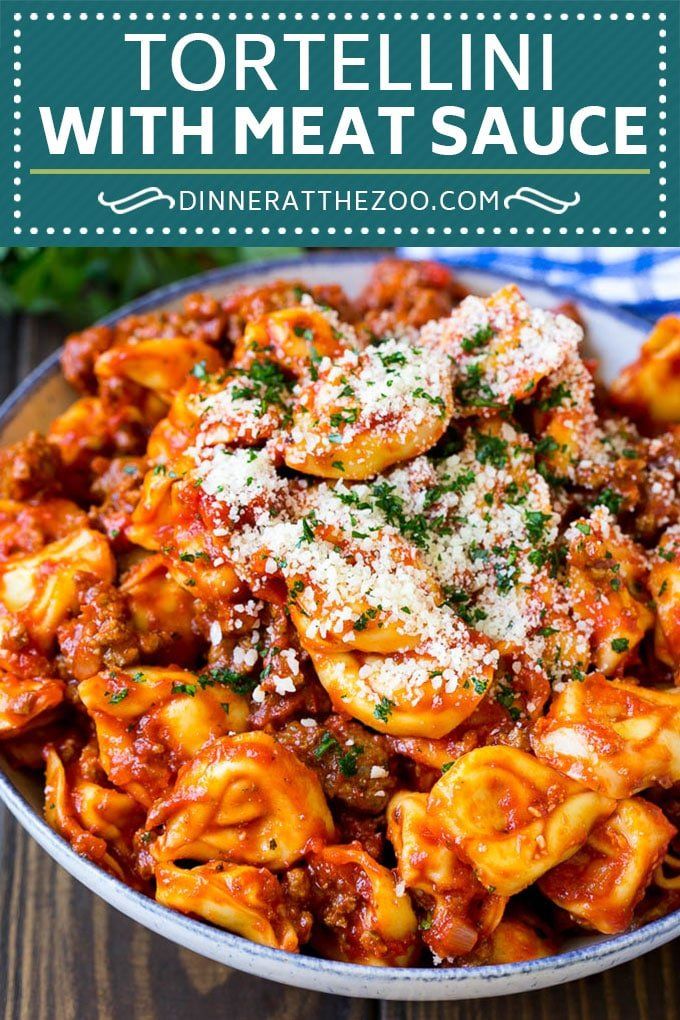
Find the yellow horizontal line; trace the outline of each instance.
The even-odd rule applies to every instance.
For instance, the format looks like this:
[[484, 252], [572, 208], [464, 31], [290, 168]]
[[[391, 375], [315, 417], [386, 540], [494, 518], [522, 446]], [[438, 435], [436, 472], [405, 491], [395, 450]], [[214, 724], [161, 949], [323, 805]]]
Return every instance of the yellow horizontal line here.
[[282, 176], [286, 175], [339, 176], [351, 175], [370, 176], [392, 175], [397, 176], [432, 176], [477, 175], [481, 176], [572, 175], [580, 176], [589, 175], [612, 176], [635, 175], [650, 175], [650, 168], [551, 168], [547, 169], [525, 168], [453, 168], [449, 169], [435, 168], [302, 168], [298, 169], [284, 168], [110, 168], [52, 168], [39, 167], [30, 169], [30, 175], [96, 176], [130, 176], [134, 175], [155, 176], [181, 175], [230, 176]]

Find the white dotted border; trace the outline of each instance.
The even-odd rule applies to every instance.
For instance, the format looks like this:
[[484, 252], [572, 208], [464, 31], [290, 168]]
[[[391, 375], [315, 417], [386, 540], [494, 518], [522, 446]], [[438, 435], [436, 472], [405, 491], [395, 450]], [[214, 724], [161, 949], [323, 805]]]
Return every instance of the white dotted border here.
[[665, 205], [667, 198], [665, 191], [667, 180], [665, 173], [667, 166], [666, 158], [667, 146], [666, 142], [667, 130], [665, 124], [667, 117], [665, 106], [667, 99], [666, 89], [668, 84], [666, 55], [667, 51], [667, 31], [663, 24], [666, 20], [665, 12], [659, 12], [658, 19], [662, 24], [658, 32], [659, 40], [658, 52], [659, 56], [658, 68], [659, 76], [658, 82], [659, 88], [659, 109], [658, 113], [660, 125], [659, 130], [659, 158], [658, 167], [660, 172], [659, 183], [659, 210], [658, 215], [661, 222], [658, 228], [658, 233], [663, 236], [668, 232], [665, 223], [667, 216]]
[[[431, 12], [422, 14], [412, 11], [408, 17], [402, 12], [343, 12], [342, 18], [335, 12], [278, 12], [276, 18], [269, 12], [211, 12], [209, 16], [199, 11], [193, 13], [193, 19], [198, 22], [206, 20], [235, 22], [240, 16], [246, 21], [294, 20], [301, 21], [307, 18], [315, 22], [324, 18], [330, 22], [338, 20], [367, 22], [372, 18], [382, 22], [387, 20], [436, 21], [438, 17], [445, 21], [491, 20], [498, 22], [505, 17], [510, 21], [525, 20], [529, 22], [558, 20], [555, 12], [543, 12], [540, 16], [533, 12], [494, 12], [488, 16], [485, 12]], [[320, 227], [271, 228], [169, 227], [123, 228], [115, 227], [43, 228], [45, 234], [69, 236], [75, 233], [86, 237], [90, 232], [100, 237], [108, 231], [117, 237], [124, 234], [153, 236], [156, 232], [165, 237], [170, 236], [174, 230], [180, 236], [192, 235], [234, 236], [240, 233], [246, 236], [258, 235], [269, 237], [273, 234], [282, 237], [287, 235], [300, 236], [308, 232], [314, 237], [323, 233]], [[464, 227], [439, 227], [374, 227], [373, 232], [382, 237], [388, 235], [434, 236], [439, 232], [446, 236], [457, 235], [500, 236], [504, 233], [514, 236], [521, 234], [528, 236], [557, 234], [565, 237], [572, 230], [577, 236], [606, 234], [613, 237], [620, 233], [631, 237], [637, 230], [632, 227], [586, 228], [516, 227], [470, 228]], [[667, 169], [666, 119], [667, 87], [667, 31], [663, 25], [658, 31], [659, 39], [658, 53], [659, 119], [659, 218], [658, 235], [667, 234], [665, 204], [667, 179], [663, 172]], [[21, 137], [22, 31], [16, 24], [13, 30], [13, 71], [14, 134], [13, 219], [21, 221], [22, 153]], [[604, 20], [633, 22], [637, 19], [648, 22], [653, 18], [650, 12], [610, 12], [606, 15], [600, 12], [579, 12], [575, 14], [565, 11], [559, 13], [559, 20], [585, 22], [589, 15], [595, 23]], [[83, 11], [78, 13], [78, 20], [84, 22], [89, 20], [104, 21], [108, 17], [113, 21], [124, 21], [126, 16], [117, 11], [92, 13]], [[42, 17], [47, 21], [74, 20], [74, 12], [34, 12], [28, 15], [28, 21], [36, 22]], [[150, 22], [155, 20], [168, 21], [175, 17], [180, 21], [189, 21], [192, 16], [184, 12], [146, 12], [143, 20]], [[324, 235], [371, 235], [371, 228], [328, 227], [323, 230]], [[139, 21], [139, 13], [134, 11], [127, 14], [128, 21]], [[17, 221], [14, 227], [14, 235], [21, 235], [25, 229]], [[32, 237], [41, 233], [41, 228], [31, 227], [27, 231]], [[656, 16], [658, 21], [664, 23], [667, 19], [666, 12], [658, 12]], [[15, 23], [22, 22], [23, 14], [15, 11], [13, 18]], [[646, 236], [651, 234], [651, 227], [642, 227], [640, 233]]]
[[[15, 107], [13, 115], [14, 124], [13, 131], [14, 140], [13, 145], [13, 168], [14, 174], [12, 180], [13, 189], [12, 196], [14, 228], [13, 233], [18, 236], [23, 232], [20, 222], [22, 214], [21, 206], [22, 194], [22, 166], [21, 121], [22, 113], [20, 107], [21, 102], [22, 46], [22, 30], [16, 25], [12, 32], [13, 38], [13, 102]], [[13, 21], [17, 22], [21, 20], [21, 16], [15, 13]]]

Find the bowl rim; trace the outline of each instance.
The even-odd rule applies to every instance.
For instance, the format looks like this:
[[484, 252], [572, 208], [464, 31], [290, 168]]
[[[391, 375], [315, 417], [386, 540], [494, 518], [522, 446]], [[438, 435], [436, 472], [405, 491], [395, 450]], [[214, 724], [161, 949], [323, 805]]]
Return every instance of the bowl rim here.
[[[138, 922], [172, 941], [217, 961], [270, 979], [292, 984], [296, 974], [310, 982], [307, 986], [324, 992], [312, 979], [326, 976], [341, 979], [345, 988], [358, 984], [358, 994], [379, 994], [376, 989], [397, 981], [425, 987], [468, 986], [485, 980], [494, 985], [523, 975], [537, 979], [548, 973], [557, 975], [556, 983], [569, 980], [568, 974], [560, 978], [559, 973], [588, 962], [588, 973], [606, 968], [594, 965], [615, 957], [614, 964], [632, 957], [628, 950], [639, 949], [641, 955], [680, 934], [680, 909], [624, 933], [603, 938], [595, 936], [587, 943], [555, 955], [522, 962], [471, 967], [384, 967], [340, 962], [266, 947], [168, 908], [128, 886], [76, 852], [45, 822], [0, 766], [0, 798], [23, 827], [54, 860], [91, 891]], [[373, 264], [385, 256], [380, 253], [333, 252], [248, 262], [213, 269], [156, 289], [100, 319], [97, 325], [110, 325], [129, 315], [139, 314], [198, 290], [224, 283], [238, 283], [241, 279], [266, 272], [301, 270], [311, 264], [332, 267], [356, 263]], [[0, 407], [0, 428], [5, 427], [41, 383], [57, 372], [61, 347], [48, 357], [23, 379]], [[570, 300], [644, 333], [651, 328], [647, 320], [568, 289], [551, 287], [526, 277], [522, 282], [536, 284], [559, 300]], [[487, 279], [493, 284], [507, 282], [508, 275], [451, 262], [445, 262], [453, 270]], [[229, 950], [254, 962], [246, 968], [242, 960], [229, 960]], [[270, 968], [266, 976], [261, 968]]]

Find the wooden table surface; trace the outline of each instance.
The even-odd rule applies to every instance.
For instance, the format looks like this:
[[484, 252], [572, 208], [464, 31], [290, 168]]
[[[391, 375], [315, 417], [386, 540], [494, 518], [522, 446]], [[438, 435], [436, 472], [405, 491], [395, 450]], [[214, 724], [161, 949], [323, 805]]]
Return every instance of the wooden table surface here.
[[[288, 988], [238, 973], [180, 948], [137, 925], [101, 901], [59, 868], [23, 831], [4, 808], [0, 808], [0, 1006], [3, 1020], [249, 1020], [490, 1020], [505, 1020], [510, 1010], [514, 1020], [673, 1020], [680, 1015], [680, 941], [607, 973], [561, 987], [518, 996], [454, 1003], [426, 1004], [354, 1000]], [[49, 322], [24, 318], [0, 323], [0, 398], [4, 398], [15, 385], [59, 343], [60, 329]]]

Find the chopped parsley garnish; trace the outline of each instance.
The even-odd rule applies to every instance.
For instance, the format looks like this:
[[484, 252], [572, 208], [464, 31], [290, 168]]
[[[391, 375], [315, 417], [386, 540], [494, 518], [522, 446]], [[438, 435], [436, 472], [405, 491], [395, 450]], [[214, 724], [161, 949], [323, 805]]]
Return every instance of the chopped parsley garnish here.
[[444, 586], [445, 599], [445, 603], [457, 613], [466, 624], [472, 626], [488, 617], [485, 611], [472, 605], [472, 596], [466, 592], [449, 586]]
[[475, 455], [478, 462], [483, 465], [490, 464], [494, 467], [499, 469], [504, 467], [507, 463], [508, 457], [507, 442], [500, 437], [491, 435], [474, 430], [473, 433], [475, 444]]
[[367, 627], [370, 621], [374, 620], [378, 613], [378, 608], [369, 608], [362, 613], [359, 618], [356, 619], [353, 625], [353, 629], [356, 631], [364, 631]]
[[335, 412], [330, 415], [330, 423], [331, 427], [336, 428], [340, 427], [345, 424], [353, 424], [357, 421], [359, 413], [359, 408], [352, 408], [338, 412]]
[[623, 496], [610, 488], [604, 488], [597, 496], [594, 502], [593, 506], [601, 505], [605, 506], [613, 515], [617, 515], [620, 511], [623, 500]]
[[456, 386], [455, 391], [456, 396], [460, 403], [468, 406], [493, 408], [499, 406], [496, 395], [486, 381], [482, 379], [483, 372], [481, 363], [477, 362], [469, 365], [463, 378]]
[[515, 694], [512, 688], [508, 685], [500, 685], [496, 695], [496, 699], [501, 706], [505, 708], [513, 722], [516, 721], [521, 717], [521, 711], [515, 704]]
[[311, 543], [315, 541], [315, 533], [314, 529], [318, 526], [318, 521], [314, 512], [312, 511], [311, 513], [301, 519], [302, 535], [300, 542], [304, 541]]
[[475, 482], [475, 474], [470, 468], [461, 472], [453, 478], [449, 476], [444, 476], [442, 482], [434, 486], [426, 492], [424, 499], [424, 504], [425, 508], [429, 508], [432, 504], [436, 502], [444, 495], [451, 492], [460, 495]]
[[121, 689], [114, 693], [107, 693], [107, 697], [109, 698], [109, 703], [113, 705], [118, 704], [124, 700], [128, 696], [129, 692], [128, 688], [126, 687]]
[[622, 637], [611, 639], [611, 647], [614, 652], [621, 653], [626, 652], [629, 648], [629, 639]]
[[544, 535], [546, 525], [551, 519], [551, 514], [538, 511], [525, 511], [525, 521], [528, 538], [533, 545], [540, 542]]
[[209, 561], [210, 557], [204, 552], [199, 552], [194, 553], [188, 552], [180, 553], [179, 556], [180, 561], [189, 563], [193, 563], [197, 559], [201, 558]]
[[294, 327], [294, 332], [297, 337], [305, 340], [309, 343], [312, 343], [314, 341], [315, 337], [313, 330], [309, 328], [306, 328], [299, 326]]
[[338, 766], [341, 772], [345, 777], [349, 778], [357, 774], [358, 768], [358, 758], [363, 752], [362, 746], [354, 746], [344, 753], [337, 756]]
[[226, 667], [213, 667], [205, 673], [198, 676], [198, 683], [202, 689], [216, 685], [221, 685], [229, 687], [234, 693], [242, 695], [250, 694], [257, 685], [257, 680], [251, 677], [236, 672]]
[[387, 523], [396, 528], [416, 545], [422, 548], [426, 545], [427, 535], [431, 525], [423, 515], [410, 515], [406, 513], [404, 500], [397, 494], [395, 486], [384, 481], [371, 485], [371, 494], [375, 507], [383, 513]]
[[549, 436], [545, 436], [536, 442], [535, 449], [536, 454], [541, 455], [548, 455], [559, 449], [559, 445], [553, 437]]
[[417, 387], [413, 392], [413, 397], [423, 399], [431, 405], [438, 408], [439, 412], [439, 417], [444, 417], [446, 413], [446, 406], [442, 397], [438, 396], [433, 396], [421, 387]]
[[388, 354], [384, 354], [379, 351], [378, 356], [384, 367], [388, 369], [392, 368], [395, 366], [402, 366], [406, 364], [406, 357], [404, 353], [400, 351], [395, 351]]
[[319, 759], [339, 746], [337, 740], [330, 734], [326, 731], [323, 731], [321, 738], [314, 751], [314, 758]]
[[197, 689], [197, 684], [180, 683], [173, 683], [172, 688], [172, 694], [184, 694], [193, 697], [195, 696]]
[[245, 399], [259, 402], [259, 406], [255, 413], [256, 417], [263, 417], [270, 407], [277, 407], [285, 412], [286, 418], [288, 414], [287, 399], [292, 390], [293, 384], [286, 376], [276, 363], [267, 359], [256, 361], [246, 370], [238, 370], [238, 376], [244, 380], [243, 385], [232, 389], [232, 398], [236, 400]]
[[478, 329], [472, 336], [463, 338], [461, 342], [461, 347], [464, 353], [472, 353], [486, 346], [494, 336], [494, 331], [492, 327], [488, 325]]
[[538, 403], [538, 410], [545, 411], [559, 407], [568, 399], [572, 396], [571, 391], [566, 387], [564, 383], [559, 383], [551, 392]]
[[387, 723], [392, 713], [395, 703], [383, 695], [374, 710], [374, 717], [385, 723]]
[[446, 762], [441, 766], [441, 770], [444, 775], [447, 772], [452, 768], [455, 763], [454, 761], [448, 761], [450, 762]]
[[495, 560], [493, 566], [496, 582], [496, 586], [499, 594], [508, 594], [516, 582], [519, 572], [519, 567], [517, 563], [519, 549], [513, 543], [507, 549], [497, 546], [493, 547], [493, 552], [499, 559]]
[[591, 534], [591, 528], [589, 524], [584, 522], [576, 522], [575, 527], [583, 534], [587, 536]]

